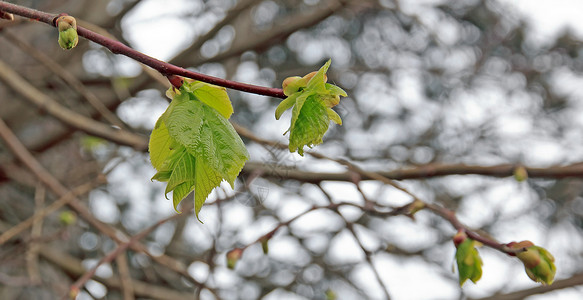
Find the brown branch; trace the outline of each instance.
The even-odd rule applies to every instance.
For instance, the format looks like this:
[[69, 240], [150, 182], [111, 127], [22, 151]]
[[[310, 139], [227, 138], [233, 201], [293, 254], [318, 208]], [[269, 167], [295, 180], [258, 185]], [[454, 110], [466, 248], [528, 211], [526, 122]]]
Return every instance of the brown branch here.
[[77, 197], [87, 193], [106, 182], [105, 177], [99, 176], [96, 180], [80, 185], [45, 208], [37, 212], [31, 217], [12, 227], [0, 235], [0, 245], [4, 244], [4, 243], [28, 228], [36, 222], [74, 200]]
[[[186, 49], [183, 50], [171, 60], [174, 62], [172, 63], [179, 64], [191, 63], [186, 61], [192, 59], [192, 55], [194, 51], [198, 51], [206, 41], [210, 39], [214, 36], [225, 26], [234, 20], [243, 12], [259, 1], [260, 0], [244, 0], [242, 1], [238, 1], [235, 7], [230, 10], [229, 11], [226, 16], [209, 31], [203, 35], [197, 38], [195, 42]], [[196, 62], [195, 65], [199, 65]]]
[[8, 86], [22, 95], [29, 101], [60, 121], [70, 126], [81, 130], [89, 134], [104, 138], [115, 142], [122, 145], [127, 145], [139, 150], [143, 150], [147, 149], [147, 140], [146, 138], [130, 132], [116, 129], [97, 121], [79, 114], [61, 105], [56, 101], [37, 89], [23, 78], [0, 59], [0, 80], [4, 81]]
[[545, 285], [532, 288], [509, 293], [505, 294], [494, 295], [489, 297], [481, 298], [473, 298], [473, 300], [517, 300], [524, 299], [530, 296], [535, 295], [542, 294], [553, 291], [561, 289], [568, 288], [580, 285], [583, 285], [583, 274], [576, 274], [569, 278], [554, 281], [552, 285]]
[[71, 73], [48, 56], [20, 39], [13, 34], [7, 31], [3, 31], [2, 34], [11, 42], [16, 46], [38, 61], [54, 74], [60, 78], [71, 88], [79, 94], [106, 120], [111, 124], [119, 127], [123, 129], [127, 128], [125, 124], [100, 101], [95, 94], [88, 89]]
[[[395, 180], [424, 179], [454, 175], [480, 175], [501, 178], [513, 176], [517, 166], [513, 164], [505, 164], [493, 166], [485, 166], [458, 164], [433, 164], [424, 166], [410, 167], [388, 171], [376, 171], [375, 173], [389, 179]], [[270, 177], [297, 180], [302, 182], [318, 184], [323, 181], [351, 181], [351, 172], [313, 172], [294, 169], [287, 169], [282, 171], [279, 166], [257, 162], [247, 162], [242, 173], [251, 174], [255, 172], [259, 173], [264, 177]], [[540, 178], [559, 179], [569, 177], [583, 177], [583, 162], [565, 166], [555, 166], [546, 168], [524, 167], [528, 173], [529, 178]], [[374, 179], [364, 174], [361, 178], [364, 180]], [[270, 147], [278, 143], [270, 142]], [[246, 132], [237, 130], [240, 135], [245, 136], [240, 132]], [[284, 148], [288, 147], [284, 144], [279, 144]], [[314, 152], [306, 152], [311, 154]]]
[[[44, 168], [24, 146], [18, 139], [2, 119], [0, 117], [0, 136], [5, 142], [8, 148], [40, 181], [57, 195], [61, 197], [66, 197], [71, 192]], [[122, 232], [96, 219], [87, 208], [77, 201], [76, 197], [67, 204], [82, 218], [97, 229], [118, 243], [126, 242], [129, 238]], [[138, 252], [142, 252], [146, 254], [158, 263], [182, 275], [186, 279], [198, 286], [202, 286], [203, 284], [194, 279], [188, 272], [184, 264], [166, 255], [152, 255], [144, 245], [138, 242], [130, 244], [131, 249]]]
[[[80, 276], [86, 272], [86, 271], [79, 259], [66, 253], [56, 249], [49, 245], [45, 245], [39, 253], [43, 258], [67, 272], [76, 276]], [[135, 295], [152, 299], [188, 299], [192, 298], [192, 293], [183, 293], [161, 286], [136, 280], [132, 280], [131, 282], [135, 292]], [[95, 280], [102, 283], [108, 287], [114, 289], [121, 289], [121, 280], [115, 275], [107, 278], [103, 278], [98, 276], [94, 277]]]
[[135, 299], [134, 290], [128, 262], [127, 256], [122, 254], [117, 256], [116, 261], [118, 271], [120, 275], [120, 283], [123, 296], [123, 300], [131, 300]]
[[[37, 219], [33, 221], [31, 232], [31, 237], [32, 241], [29, 245], [29, 248], [26, 254], [27, 270], [30, 279], [32, 283], [37, 284], [41, 283], [40, 271], [38, 264], [38, 254], [40, 247], [39, 243], [34, 241], [42, 236], [43, 221], [42, 217]], [[35, 200], [35, 215], [41, 211], [45, 201], [46, 189], [41, 183], [37, 183], [34, 200]]]
[[[269, 49], [269, 47], [280, 42], [299, 30], [315, 25], [333, 14], [343, 6], [343, 2], [336, 0], [331, 0], [318, 6], [312, 11], [306, 14], [302, 13], [288, 17], [268, 31], [264, 32], [257, 32], [245, 37], [240, 45], [235, 45], [227, 51], [206, 59], [199, 60], [194, 62], [197, 65], [212, 62], [217, 62], [243, 53], [247, 51], [254, 50], [260, 52], [264, 49]], [[180, 63], [185, 62], [190, 58], [186, 51], [172, 60]]]
[[176, 214], [161, 220], [137, 234], [131, 237], [130, 240], [117, 246], [117, 248], [112, 251], [107, 255], [102, 258], [99, 262], [88, 271], [83, 274], [70, 288], [72, 295], [77, 295], [80, 289], [84, 286], [87, 281], [93, 277], [99, 266], [105, 263], [108, 263], [112, 261], [116, 258], [123, 252], [132, 244], [138, 241], [146, 236], [161, 225], [171, 220], [182, 216], [178, 214]]
[[364, 246], [363, 242], [359, 238], [354, 229], [354, 223], [350, 222], [337, 210], [335, 212], [339, 217], [343, 219], [345, 223], [347, 228], [351, 233], [362, 251], [369, 266], [373, 272], [378, 283], [381, 287], [386, 299], [389, 300], [391, 299], [388, 288], [385, 283], [381, 279], [379, 271], [375, 267], [372, 261], [371, 254]]
[[[131, 48], [118, 41], [111, 39], [80, 26], [78, 26], [77, 31], [79, 35], [105, 47], [115, 54], [120, 54], [126, 56], [153, 68], [165, 76], [174, 75], [181, 76], [194, 79], [224, 87], [239, 90], [245, 92], [280, 98], [285, 98], [282, 89], [264, 87], [227, 80], [187, 70], [183, 68], [167, 63], [146, 55]], [[54, 20], [58, 16], [36, 10], [2, 1], [0, 1], [0, 11], [7, 12], [51, 25], [55, 27]]]

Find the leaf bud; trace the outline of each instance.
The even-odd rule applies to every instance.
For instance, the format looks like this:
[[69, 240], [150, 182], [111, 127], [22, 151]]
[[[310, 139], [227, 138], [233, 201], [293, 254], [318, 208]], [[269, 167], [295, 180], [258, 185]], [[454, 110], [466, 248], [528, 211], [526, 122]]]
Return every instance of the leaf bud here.
[[263, 253], [267, 255], [269, 250], [268, 247], [268, 241], [270, 241], [266, 238], [261, 241], [261, 245], [262, 247]]
[[523, 166], [519, 166], [514, 169], [513, 175], [516, 181], [521, 182], [522, 182], [528, 179], [528, 173], [525, 167]]
[[71, 49], [75, 47], [78, 43], [78, 38], [76, 20], [72, 16], [64, 15], [66, 16], [61, 16], [56, 19], [56, 24], [59, 31], [59, 37], [58, 42], [61, 47], [65, 50]]
[[239, 248], [234, 248], [226, 254], [227, 260], [227, 267], [230, 269], [234, 269], [239, 259], [242, 257], [243, 249]]
[[523, 249], [527, 250], [516, 254], [516, 257], [520, 259], [523, 263], [527, 274], [533, 281], [549, 285], [553, 283], [556, 272], [556, 267], [554, 263], [554, 258], [550, 252], [543, 248], [535, 245], [529, 241], [523, 241], [519, 242], [512, 242], [507, 245], [513, 249]]
[[60, 223], [66, 226], [67, 226], [71, 225], [75, 223], [77, 218], [74, 212], [67, 210], [68, 211], [64, 211], [59, 214], [59, 219]]

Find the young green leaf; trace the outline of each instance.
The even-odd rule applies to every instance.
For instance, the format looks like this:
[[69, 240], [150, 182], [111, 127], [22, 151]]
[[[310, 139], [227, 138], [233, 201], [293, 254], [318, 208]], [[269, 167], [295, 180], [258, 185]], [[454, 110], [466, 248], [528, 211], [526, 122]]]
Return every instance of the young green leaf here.
[[150, 156], [152, 164], [158, 172], [151, 179], [167, 183], [165, 193], [173, 192], [173, 202], [175, 209], [184, 198], [194, 190], [195, 206], [195, 212], [197, 216], [207, 197], [215, 187], [219, 186], [222, 180], [226, 181], [233, 187], [236, 178], [249, 156], [244, 144], [232, 126], [226, 118], [232, 114], [232, 107], [224, 89], [199, 82], [185, 82], [178, 92], [170, 90], [166, 94], [173, 97], [173, 101], [158, 120], [150, 138]]
[[455, 256], [459, 274], [459, 282], [461, 287], [465, 282], [469, 278], [474, 284], [482, 277], [482, 267], [483, 263], [475, 246], [478, 243], [468, 238], [464, 232], [458, 232], [454, 238], [454, 243], [456, 244], [457, 250]]
[[339, 115], [330, 108], [340, 103], [340, 96], [346, 96], [346, 93], [340, 88], [332, 84], [326, 83], [327, 78], [326, 73], [331, 63], [330, 59], [319, 71], [311, 73], [303, 77], [296, 76], [287, 78], [283, 83], [284, 94], [288, 97], [281, 102], [276, 109], [275, 114], [276, 119], [280, 118], [283, 112], [293, 107], [290, 127], [286, 132], [290, 132], [289, 150], [293, 152], [297, 151], [302, 156], [304, 146], [310, 147], [322, 143], [323, 136], [328, 129], [330, 120], [341, 126], [342, 121]]

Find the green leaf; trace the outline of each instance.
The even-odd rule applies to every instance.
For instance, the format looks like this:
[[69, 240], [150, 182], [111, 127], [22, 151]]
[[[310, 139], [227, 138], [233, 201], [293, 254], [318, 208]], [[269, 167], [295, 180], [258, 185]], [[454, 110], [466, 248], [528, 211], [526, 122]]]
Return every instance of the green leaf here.
[[200, 101], [206, 104], [214, 109], [227, 119], [234, 113], [233, 108], [225, 88], [217, 86], [204, 83], [202, 82], [197, 81], [193, 82], [185, 82], [183, 86], [189, 92]]
[[167, 183], [165, 193], [173, 192], [173, 203], [176, 210], [181, 201], [194, 190], [195, 206], [195, 212], [197, 217], [206, 199], [215, 187], [219, 186], [222, 180], [226, 180], [233, 188], [236, 177], [249, 157], [244, 144], [229, 121], [224, 116], [232, 114], [232, 108], [227, 96], [228, 106], [224, 102], [226, 94], [223, 89], [210, 85], [195, 82], [186, 84], [177, 92], [169, 90], [167, 94], [173, 96], [173, 101], [158, 120], [150, 138], [150, 160], [158, 172], [151, 179]]
[[292, 108], [295, 103], [296, 99], [299, 95], [299, 93], [297, 93], [293, 95], [288, 97], [281, 102], [280, 103], [276, 109], [275, 114], [275, 115], [276, 120], [280, 120], [279, 119], [283, 113], [284, 112], [289, 109]]
[[77, 32], [74, 28], [70, 28], [63, 31], [59, 32], [59, 37], [58, 42], [61, 48], [65, 50], [68, 50], [74, 48], [78, 43], [78, 36]]
[[150, 159], [152, 164], [157, 170], [161, 169], [162, 165], [171, 152], [171, 148], [172, 140], [169, 135], [168, 130], [164, 122], [160, 120], [158, 120], [151, 134], [149, 142]]
[[340, 88], [332, 84], [326, 83], [327, 78], [326, 73], [331, 63], [330, 59], [317, 72], [313, 72], [301, 78], [296, 76], [287, 78], [283, 85], [285, 93], [288, 97], [281, 102], [276, 109], [275, 114], [276, 119], [280, 118], [284, 111], [292, 108], [292, 114], [290, 127], [284, 134], [290, 131], [289, 146], [289, 151], [294, 152], [297, 150], [300, 155], [303, 155], [304, 146], [312, 147], [323, 142], [322, 138], [328, 129], [330, 120], [341, 126], [342, 120], [338, 114], [330, 108], [338, 104], [340, 100], [340, 96], [346, 96], [346, 93]]
[[347, 93], [344, 90], [337, 86], [327, 83], [326, 82], [325, 86], [328, 91], [333, 95], [338, 95], [340, 96], [347, 97]]
[[303, 155], [303, 149], [304, 145], [310, 147], [322, 143], [322, 139], [329, 126], [330, 119], [326, 108], [321, 101], [319, 101], [316, 95], [312, 95], [302, 103], [304, 105], [296, 105], [293, 112], [296, 119], [290, 129], [290, 136], [289, 149], [292, 153], [297, 150], [300, 155]]
[[482, 267], [483, 263], [475, 246], [476, 242], [468, 238], [467, 238], [457, 246], [456, 256], [455, 254], [459, 275], [459, 282], [461, 287], [468, 278], [474, 283], [475, 283], [481, 278], [482, 274]]
[[342, 125], [342, 121], [339, 115], [333, 110], [329, 108], [327, 108], [327, 112], [329, 119], [339, 125]]
[[329, 59], [318, 71], [309, 81], [307, 84], [306, 90], [312, 90], [322, 92], [326, 93], [325, 92], [327, 91], [326, 86], [326, 78], [325, 80], [326, 73], [328, 69], [331, 64], [331, 59]]

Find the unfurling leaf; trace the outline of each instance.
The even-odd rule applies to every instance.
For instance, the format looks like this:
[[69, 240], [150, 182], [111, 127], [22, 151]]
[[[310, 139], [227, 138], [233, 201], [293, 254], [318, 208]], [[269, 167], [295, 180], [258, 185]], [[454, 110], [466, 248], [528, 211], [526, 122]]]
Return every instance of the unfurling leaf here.
[[59, 37], [58, 42], [61, 48], [67, 50], [74, 48], [78, 44], [78, 40], [77, 27], [75, 18], [68, 16], [62, 16], [56, 19], [56, 23], [59, 33]]
[[195, 81], [196, 82], [185, 82], [178, 92], [168, 90], [167, 95], [172, 96], [173, 100], [167, 109], [158, 120], [151, 135], [149, 145], [151, 162], [158, 172], [151, 179], [160, 181], [167, 182], [165, 193], [173, 192], [173, 203], [176, 210], [179, 204], [188, 194], [194, 190], [195, 205], [195, 213], [198, 219], [198, 214], [209, 194], [216, 187], [224, 180], [234, 187], [234, 182], [249, 156], [244, 144], [232, 126], [227, 119], [232, 114], [233, 110], [225, 90], [219, 87]]
[[330, 59], [319, 71], [311, 73], [303, 77], [294, 76], [286, 78], [282, 84], [284, 93], [288, 97], [281, 102], [276, 109], [275, 114], [276, 119], [279, 119], [284, 112], [293, 107], [292, 114], [291, 124], [289, 128], [285, 133], [290, 132], [289, 149], [292, 153], [296, 151], [303, 156], [304, 146], [310, 147], [322, 143], [323, 136], [328, 129], [330, 120], [341, 126], [342, 121], [339, 115], [331, 109], [338, 104], [340, 100], [340, 96], [347, 96], [345, 92], [340, 88], [332, 84], [326, 83], [327, 79], [326, 73], [330, 65]]
[[268, 247], [268, 243], [269, 239], [265, 238], [266, 239], [262, 239], [261, 242], [262, 249], [264, 254], [268, 254], [269, 249]]
[[483, 263], [476, 248], [477, 242], [467, 237], [464, 231], [460, 231], [455, 235], [453, 239], [457, 249], [455, 256], [459, 274], [459, 282], [461, 287], [465, 282], [469, 278], [474, 284], [482, 277], [482, 267]]
[[523, 241], [519, 242], [512, 242], [507, 245], [513, 249], [525, 249], [525, 251], [517, 253], [516, 255], [524, 264], [526, 273], [533, 281], [542, 283], [544, 285], [550, 285], [553, 283], [556, 272], [556, 268], [552, 254], [542, 247], [536, 246], [531, 241]]

